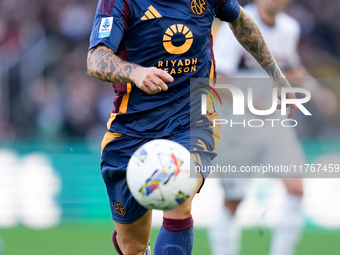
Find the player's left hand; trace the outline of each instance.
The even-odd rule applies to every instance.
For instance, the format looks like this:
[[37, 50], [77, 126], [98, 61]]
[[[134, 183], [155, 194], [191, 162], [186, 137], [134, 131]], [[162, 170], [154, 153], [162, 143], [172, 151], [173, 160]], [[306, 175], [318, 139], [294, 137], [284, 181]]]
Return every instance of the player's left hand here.
[[[277, 87], [278, 89], [278, 97], [281, 101], [281, 88], [286, 87], [292, 87], [287, 79], [282, 74], [282, 77], [274, 80], [273, 83], [273, 87]], [[290, 111], [288, 115], [288, 118], [291, 118], [296, 111], [297, 110], [297, 106], [294, 104], [287, 104], [287, 107], [290, 107]], [[295, 93], [289, 92], [287, 92], [286, 97], [288, 99], [296, 99], [296, 97]], [[281, 109], [281, 104], [278, 104], [277, 109]]]
[[[290, 107], [290, 112], [288, 114], [288, 118], [291, 118], [293, 116], [297, 109], [297, 106], [294, 104], [287, 104], [287, 107]], [[296, 99], [295, 93], [288, 92], [286, 95], [286, 98], [289, 99]], [[280, 103], [277, 107], [277, 109], [281, 109], [281, 105]]]
[[168, 73], [155, 67], [142, 67], [138, 66], [131, 74], [132, 81], [136, 84], [137, 87], [149, 94], [154, 94], [159, 93], [159, 92], [168, 90], [167, 82], [173, 82], [174, 78]]

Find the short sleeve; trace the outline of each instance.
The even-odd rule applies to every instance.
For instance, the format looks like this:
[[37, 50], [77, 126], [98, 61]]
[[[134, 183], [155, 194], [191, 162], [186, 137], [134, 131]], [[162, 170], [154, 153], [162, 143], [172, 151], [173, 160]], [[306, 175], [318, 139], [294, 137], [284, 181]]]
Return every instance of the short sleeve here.
[[218, 0], [217, 2], [217, 6], [216, 15], [220, 20], [228, 22], [231, 22], [237, 19], [240, 13], [240, 6], [237, 0]]
[[123, 37], [124, 31], [127, 27], [127, 23], [129, 15], [129, 10], [128, 6], [127, 1], [123, 0], [99, 0], [94, 20], [91, 34], [90, 39], [90, 44], [89, 48], [91, 49], [99, 44], [103, 44], [110, 48], [116, 52], [121, 41]]

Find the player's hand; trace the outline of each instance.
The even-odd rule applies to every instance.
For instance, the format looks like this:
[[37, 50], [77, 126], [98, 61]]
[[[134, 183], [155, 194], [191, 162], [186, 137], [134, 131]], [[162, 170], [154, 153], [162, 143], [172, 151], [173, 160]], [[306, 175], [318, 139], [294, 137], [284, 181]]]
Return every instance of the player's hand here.
[[131, 74], [132, 79], [134, 83], [135, 83], [137, 87], [149, 94], [154, 94], [159, 93], [159, 92], [168, 90], [168, 85], [167, 87], [166, 82], [173, 82], [174, 78], [168, 73], [163, 70], [158, 69], [155, 67], [137, 67]]
[[[287, 104], [287, 107], [290, 107], [290, 112], [288, 114], [288, 118], [291, 118], [296, 111], [297, 110], [297, 106], [294, 104]], [[286, 96], [287, 99], [296, 99], [295, 93], [287, 93]], [[276, 107], [279, 109], [281, 109], [281, 104], [280, 104]]]
[[[281, 101], [281, 88], [286, 87], [291, 87], [291, 86], [287, 79], [283, 76], [281, 78], [277, 79], [273, 82], [273, 87], [277, 87], [278, 89], [278, 97]], [[287, 107], [291, 107], [290, 111], [288, 115], [288, 118], [291, 118], [296, 111], [297, 110], [297, 106], [294, 104], [287, 104]], [[296, 99], [296, 97], [295, 93], [289, 92], [286, 94], [286, 98], [289, 99]], [[281, 109], [281, 104], [278, 104], [277, 109]]]

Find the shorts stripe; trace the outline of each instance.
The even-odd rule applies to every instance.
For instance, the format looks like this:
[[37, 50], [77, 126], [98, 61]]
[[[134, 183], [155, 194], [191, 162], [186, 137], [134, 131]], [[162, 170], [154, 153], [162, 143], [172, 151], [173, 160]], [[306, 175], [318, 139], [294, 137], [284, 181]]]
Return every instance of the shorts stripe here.
[[103, 138], [101, 145], [101, 152], [103, 152], [103, 150], [106, 146], [107, 144], [111, 142], [115, 139], [122, 136], [123, 135], [119, 133], [115, 133], [107, 132], [106, 133]]

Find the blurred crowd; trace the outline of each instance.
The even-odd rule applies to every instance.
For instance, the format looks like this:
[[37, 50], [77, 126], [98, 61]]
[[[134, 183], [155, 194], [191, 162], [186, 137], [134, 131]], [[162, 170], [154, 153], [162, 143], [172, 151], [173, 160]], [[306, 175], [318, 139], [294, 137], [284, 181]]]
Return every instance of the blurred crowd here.
[[30, 1], [10, 0], [0, 0], [0, 82], [1, 86], [0, 117], [0, 140], [18, 140], [36, 138], [50, 139], [71, 138], [82, 138], [87, 136], [101, 128], [105, 128], [105, 123], [112, 108], [112, 99], [114, 95], [110, 84], [105, 84], [94, 79], [86, 76], [86, 60], [89, 38], [96, 5], [96, 1], [82, 0], [66, 0], [52, 1], [34, 0]]
[[[114, 92], [109, 83], [105, 84], [86, 75], [86, 59], [91, 29], [97, 1], [91, 0], [61, 0], [55, 1], [33, 0], [29, 1], [15, 0], [0, 0], [0, 142], [7, 142], [36, 139], [88, 139], [102, 135], [105, 130], [105, 124], [113, 107], [112, 103]], [[300, 22], [302, 29], [302, 34], [300, 51], [302, 60], [312, 74], [318, 77], [337, 78], [340, 70], [340, 23], [336, 22], [340, 7], [340, 1], [305, 0], [292, 1], [289, 13]], [[327, 84], [339, 95], [339, 91], [336, 84]], [[339, 119], [334, 117], [336, 121], [335, 125], [339, 125]], [[241, 5], [248, 2], [240, 0]], [[315, 136], [320, 134], [311, 134]]]

